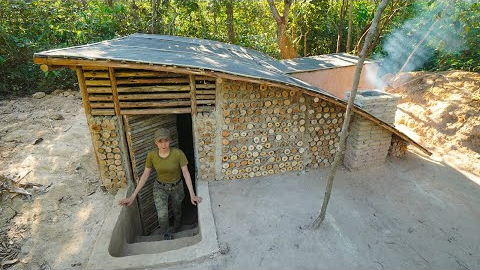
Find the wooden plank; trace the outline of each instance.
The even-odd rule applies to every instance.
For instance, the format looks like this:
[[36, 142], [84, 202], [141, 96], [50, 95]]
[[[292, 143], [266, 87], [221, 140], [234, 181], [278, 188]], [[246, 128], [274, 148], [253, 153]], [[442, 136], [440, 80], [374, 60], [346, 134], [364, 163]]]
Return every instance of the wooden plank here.
[[181, 100], [179, 101], [155, 101], [147, 102], [149, 101], [141, 102], [120, 102], [120, 108], [133, 108], [150, 107], [163, 108], [181, 106], [189, 106], [191, 105], [191, 101], [185, 100]]
[[111, 95], [90, 95], [88, 98], [89, 101], [113, 101], [113, 96]]
[[141, 84], [177, 84], [181, 83], [186, 84], [190, 81], [189, 80], [188, 78], [177, 77], [179, 78], [138, 78], [118, 79], [117, 81], [118, 85]]
[[112, 91], [111, 87], [87, 87], [87, 91], [89, 94], [102, 93], [106, 93], [111, 94], [112, 92]]
[[91, 112], [92, 115], [115, 115], [115, 110], [113, 109], [92, 109]]
[[150, 94], [123, 94], [119, 95], [119, 100], [123, 101], [126, 100], [134, 100], [153, 99], [179, 99], [183, 98], [186, 99], [190, 98], [190, 94], [188, 93], [154, 93]]
[[115, 104], [111, 103], [95, 102], [90, 102], [90, 107], [93, 108], [111, 108], [113, 109]]
[[87, 116], [91, 114], [91, 108], [89, 104], [89, 95], [87, 91], [87, 88], [85, 83], [85, 79], [82, 67], [77, 67], [76, 69], [77, 77], [81, 94], [82, 98], [82, 100], [85, 112]]
[[197, 90], [200, 89], [215, 89], [215, 84], [213, 83], [211, 84], [197, 84], [196, 86]]
[[101, 66], [84, 66], [82, 67], [84, 71], [89, 71], [96, 70], [100, 71], [98, 70], [103, 70], [108, 71], [108, 67], [104, 66], [103, 67]]
[[[178, 114], [191, 113], [191, 109], [190, 107], [186, 108], [168, 108], [146, 109], [121, 109], [121, 113], [124, 115], [132, 115], [153, 114]], [[200, 112], [212, 111], [215, 107], [216, 106], [204, 106], [196, 108], [199, 113]]]
[[138, 70], [117, 70], [115, 74], [116, 77], [119, 78], [140, 77], [167, 77], [171, 78], [185, 76], [181, 74], [180, 74], [165, 72], [152, 71]]
[[197, 95], [197, 99], [215, 99], [215, 95], [214, 94], [212, 95]]
[[87, 71], [89, 72], [85, 72], [84, 75], [87, 78], [109, 78], [109, 74], [108, 72], [100, 71]]
[[216, 90], [215, 89], [211, 90], [198, 90], [197, 88], [196, 93], [200, 95], [206, 95], [204, 94], [210, 95], [214, 95], [216, 94]]
[[197, 107], [198, 105], [213, 104], [213, 105], [217, 103], [216, 102], [214, 99], [210, 100], [206, 100], [208, 99], [204, 100], [197, 100]]
[[148, 109], [123, 109], [122, 108], [121, 113], [125, 115], [131, 115], [152, 114], [174, 114], [191, 113], [191, 108], [189, 107], [187, 108], [175, 108], [177, 109], [172, 108], [168, 108]]
[[122, 87], [117, 87], [117, 91], [120, 93], [137, 92], [163, 92], [184, 91], [189, 91], [190, 89], [189, 85], [157, 85], [153, 86], [142, 86]]
[[192, 114], [196, 114], [197, 113], [196, 104], [197, 106], [196, 99], [196, 86], [195, 75], [191, 74], [190, 76], [189, 74], [190, 84], [190, 92], [191, 108], [191, 112]]
[[[114, 107], [116, 115], [120, 116], [120, 108], [117, 90], [117, 84], [115, 76], [115, 71], [113, 67], [110, 67], [109, 70], [110, 82], [112, 90], [112, 94], [114, 105]], [[119, 119], [121, 119], [120, 117]]]
[[110, 80], [97, 80], [89, 79], [91, 80], [86, 80], [86, 85], [89, 86], [110, 86]]

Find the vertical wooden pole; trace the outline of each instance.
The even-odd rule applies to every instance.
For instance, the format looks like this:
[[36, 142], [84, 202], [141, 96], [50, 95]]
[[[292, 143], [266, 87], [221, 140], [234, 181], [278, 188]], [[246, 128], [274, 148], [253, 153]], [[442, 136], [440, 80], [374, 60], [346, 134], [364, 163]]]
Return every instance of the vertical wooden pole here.
[[91, 114], [91, 108], [89, 104], [87, 88], [83, 71], [82, 66], [81, 68], [80, 66], [76, 68], [76, 70], [79, 86], [82, 98], [83, 106], [84, 104], [85, 114], [87, 115], [87, 119]]
[[222, 168], [222, 161], [221, 157], [222, 151], [222, 131], [223, 117], [222, 113], [223, 93], [223, 87], [224, 79], [220, 78], [217, 78], [215, 88], [216, 92], [215, 93], [215, 111], [214, 109], [216, 123], [216, 127], [215, 142], [214, 141], [215, 147], [215, 180], [219, 180], [223, 179]]
[[78, 66], [76, 69], [77, 77], [81, 94], [86, 117], [87, 123], [89, 127], [91, 138], [93, 153], [94, 156], [97, 164], [97, 168], [98, 172], [101, 176], [100, 175], [101, 182], [101, 186], [104, 187], [102, 172], [102, 171], [99, 159], [97, 155], [97, 152], [94, 140], [94, 134], [90, 127], [90, 118], [92, 117], [91, 112], [91, 108], [89, 104], [88, 95], [85, 79], [84, 74], [82, 67]]
[[120, 146], [123, 148], [123, 153], [122, 158], [124, 163], [124, 167], [127, 172], [127, 176], [129, 180], [134, 182], [132, 174], [131, 161], [129, 147], [128, 147], [123, 119], [120, 110], [119, 100], [118, 96], [117, 85], [115, 74], [115, 71], [113, 67], [109, 67], [109, 75], [110, 83], [112, 91], [112, 95], [114, 103], [114, 108], [118, 121]]
[[192, 115], [196, 115], [197, 111], [196, 92], [196, 88], [195, 75], [191, 74], [189, 75], [190, 81], [190, 86], [191, 92], [190, 90], [191, 105], [191, 109]]
[[[118, 116], [120, 116], [120, 111], [119, 100], [118, 95], [117, 86], [114, 68], [113, 67], [109, 67], [109, 75], [112, 92], [112, 95], [114, 103], [115, 114]], [[121, 121], [121, 117], [119, 117], [120, 122]]]

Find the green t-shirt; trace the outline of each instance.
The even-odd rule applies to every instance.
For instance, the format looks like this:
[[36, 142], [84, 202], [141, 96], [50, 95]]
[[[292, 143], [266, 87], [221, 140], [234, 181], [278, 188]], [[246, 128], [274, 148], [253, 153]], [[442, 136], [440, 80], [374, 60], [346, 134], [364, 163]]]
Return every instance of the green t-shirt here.
[[183, 151], [177, 148], [171, 147], [169, 155], [165, 158], [160, 157], [158, 149], [152, 150], [148, 152], [146, 160], [146, 168], [154, 168], [156, 172], [158, 181], [164, 183], [173, 183], [181, 178], [181, 168], [189, 163]]

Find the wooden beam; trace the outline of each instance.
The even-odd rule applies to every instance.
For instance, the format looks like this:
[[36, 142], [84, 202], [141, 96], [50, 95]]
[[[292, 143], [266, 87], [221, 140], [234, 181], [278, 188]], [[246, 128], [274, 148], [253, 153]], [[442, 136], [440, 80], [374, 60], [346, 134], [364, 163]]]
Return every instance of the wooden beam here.
[[157, 85], [153, 86], [140, 86], [122, 87], [118, 87], [117, 90], [119, 93], [136, 92], [164, 92], [185, 91], [190, 91], [190, 87], [187, 85]]
[[196, 104], [197, 106], [196, 97], [196, 88], [195, 75], [191, 74], [190, 76], [189, 74], [190, 84], [190, 90], [191, 108], [191, 112], [192, 114], [196, 114], [197, 113], [197, 109]]
[[[187, 108], [167, 108], [145, 109], [122, 109], [121, 112], [124, 115], [133, 115], [154, 114], [180, 114], [191, 113], [191, 108], [189, 107], [185, 107]], [[197, 108], [197, 111], [201, 112], [206, 111], [210, 111], [214, 109], [214, 107], [213, 106], [209, 107], [205, 106], [206, 107], [201, 107]]]
[[115, 115], [115, 110], [113, 109], [92, 109], [91, 112], [92, 115]]
[[[115, 75], [115, 71], [113, 67], [110, 67], [109, 70], [110, 82], [111, 86], [115, 112], [117, 116], [120, 116], [120, 109], [118, 95], [117, 88], [117, 84]], [[123, 118], [119, 117], [119, 121], [122, 126], [124, 126], [121, 119]]]
[[190, 94], [188, 93], [153, 93], [149, 94], [122, 94], [119, 96], [119, 100], [132, 100], [151, 99], [179, 99], [183, 98], [186, 99], [190, 98]]
[[120, 108], [124, 109], [125, 108], [138, 108], [144, 107], [165, 108], [170, 107], [185, 106], [189, 106], [191, 105], [191, 101], [187, 100], [182, 100], [178, 101], [142, 101], [134, 102], [120, 102]]
[[81, 94], [82, 98], [82, 100], [85, 112], [87, 116], [91, 115], [91, 109], [89, 105], [89, 96], [87, 90], [87, 88], [85, 82], [85, 78], [84, 76], [82, 67], [77, 67], [76, 69], [77, 77]]
[[60, 66], [46, 65], [44, 64], [40, 66], [40, 69], [45, 72], [50, 71], [61, 69], [68, 68], [70, 68], [70, 66]]

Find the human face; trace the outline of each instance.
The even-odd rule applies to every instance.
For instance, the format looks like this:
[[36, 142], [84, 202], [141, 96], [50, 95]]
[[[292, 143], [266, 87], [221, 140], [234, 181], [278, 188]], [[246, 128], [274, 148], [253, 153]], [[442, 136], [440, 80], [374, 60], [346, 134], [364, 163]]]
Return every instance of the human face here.
[[159, 150], [164, 151], [168, 151], [169, 149], [170, 144], [170, 140], [166, 139], [162, 139], [155, 142], [155, 143], [159, 149]]

